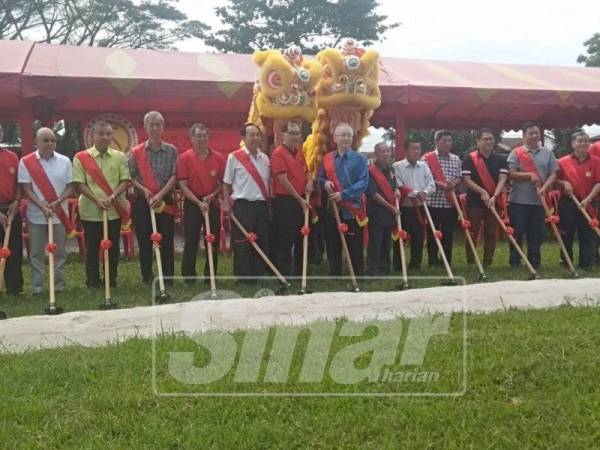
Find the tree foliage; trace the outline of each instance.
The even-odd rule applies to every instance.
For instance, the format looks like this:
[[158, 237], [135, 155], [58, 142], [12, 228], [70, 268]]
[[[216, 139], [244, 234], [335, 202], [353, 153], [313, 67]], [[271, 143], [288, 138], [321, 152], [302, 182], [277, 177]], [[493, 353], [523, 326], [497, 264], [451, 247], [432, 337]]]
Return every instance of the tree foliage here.
[[577, 62], [584, 64], [589, 67], [600, 67], [600, 33], [595, 33], [591, 38], [584, 42], [583, 46], [586, 46], [586, 53], [588, 54], [583, 55], [583, 54], [578, 57]]
[[177, 41], [192, 37], [202, 38], [210, 28], [201, 22], [191, 20], [174, 5], [177, 0], [144, 0], [139, 5], [130, 0], [0, 0], [0, 39], [29, 39], [39, 42], [85, 46], [145, 48], [160, 49], [171, 49]]
[[368, 46], [382, 39], [386, 32], [399, 26], [398, 23], [386, 23], [388, 16], [375, 14], [380, 2], [376, 0], [229, 0], [227, 5], [216, 8], [216, 13], [225, 27], [208, 35], [205, 40], [206, 44], [211, 46], [222, 52], [251, 53], [256, 50], [270, 48], [286, 48], [292, 44], [299, 45], [305, 53], [313, 54], [326, 47], [335, 47], [344, 37], [354, 37], [362, 46]]

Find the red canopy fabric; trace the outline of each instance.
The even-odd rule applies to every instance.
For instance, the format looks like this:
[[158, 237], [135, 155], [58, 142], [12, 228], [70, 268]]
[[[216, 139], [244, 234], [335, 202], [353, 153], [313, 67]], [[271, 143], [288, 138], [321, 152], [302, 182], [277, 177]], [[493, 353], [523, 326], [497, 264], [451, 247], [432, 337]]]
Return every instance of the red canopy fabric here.
[[18, 108], [20, 100], [20, 92], [19, 83], [24, 67], [33, 44], [32, 42], [22, 41], [0, 41], [0, 55], [2, 55], [2, 62], [0, 66], [0, 110], [14, 111]]
[[[5, 65], [0, 71], [2, 104], [14, 106], [16, 100], [36, 100], [56, 115], [76, 115], [80, 112], [130, 112], [139, 114], [151, 109], [157, 109], [182, 118], [193, 115], [196, 120], [210, 119], [222, 127], [236, 127], [245, 117], [249, 108], [256, 69], [249, 55], [194, 53], [62, 46], [0, 40], [0, 53], [14, 55], [3, 59]], [[600, 68], [491, 64], [438, 61], [392, 58], [382, 58], [381, 81], [382, 105], [371, 121], [375, 126], [393, 126], [400, 120], [411, 128], [476, 128], [484, 125], [500, 129], [516, 128], [526, 120], [538, 120], [546, 128], [600, 122]]]
[[496, 64], [421, 60], [390, 58], [382, 58], [382, 106], [378, 112], [380, 116], [391, 117], [398, 104], [405, 105], [403, 111], [407, 126], [417, 128], [473, 128], [484, 126], [503, 129], [519, 127], [525, 120], [537, 120], [547, 127], [552, 127], [596, 122], [600, 121], [600, 68]]

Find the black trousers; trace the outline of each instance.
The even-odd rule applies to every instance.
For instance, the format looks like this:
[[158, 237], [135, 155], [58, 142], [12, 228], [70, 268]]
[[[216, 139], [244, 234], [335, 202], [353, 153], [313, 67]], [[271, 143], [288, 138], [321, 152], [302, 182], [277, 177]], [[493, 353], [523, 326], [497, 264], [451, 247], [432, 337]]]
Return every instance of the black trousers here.
[[[84, 231], [86, 247], [86, 280], [88, 287], [96, 286], [100, 286], [99, 263], [100, 242], [103, 238], [103, 222], [91, 221], [81, 221]], [[110, 282], [111, 286], [115, 287], [118, 273], [118, 264], [120, 249], [120, 240], [121, 218], [108, 221], [108, 238], [112, 242], [112, 246], [109, 252], [109, 258]]]
[[389, 275], [390, 271], [390, 262], [391, 234], [393, 229], [392, 225], [382, 225], [375, 220], [369, 219], [368, 230], [369, 238], [367, 252], [367, 274], [372, 275], [380, 274], [383, 275]]
[[[329, 212], [326, 217], [327, 255], [329, 266], [331, 276], [340, 276], [342, 269], [342, 246], [337, 224], [334, 215]], [[342, 219], [342, 223], [345, 223], [348, 227], [348, 231], [346, 234], [346, 239], [354, 271], [357, 276], [362, 276], [364, 272], [363, 237], [363, 230], [358, 224], [356, 219]]]
[[[541, 265], [541, 247], [544, 241], [546, 233], [545, 212], [541, 205], [534, 205], [513, 203], [509, 203], [509, 213], [511, 225], [514, 229], [514, 237], [519, 246], [522, 247], [523, 237], [526, 236], [527, 242], [527, 257], [532, 266], [537, 270]], [[516, 267], [520, 265], [521, 257], [511, 244], [509, 250], [509, 262], [511, 266]]]
[[[4, 275], [6, 289], [9, 294], [18, 295], [23, 289], [23, 282], [24, 284], [22, 269], [23, 252], [22, 237], [22, 221], [21, 216], [17, 213], [13, 218], [8, 245], [11, 254], [6, 260]], [[0, 226], [0, 245], [4, 242], [5, 232], [4, 227]], [[6, 214], [6, 210], [1, 212]]]
[[[402, 228], [410, 235], [410, 258], [409, 267], [416, 269], [420, 267], [422, 260], [425, 232], [425, 226], [419, 222], [416, 209], [413, 207], [401, 207]], [[400, 271], [401, 267], [398, 245], [396, 241], [393, 246], [393, 258], [395, 270]], [[424, 211], [421, 211], [424, 218]]]
[[293, 197], [280, 195], [274, 198], [272, 204], [273, 217], [271, 239], [271, 252], [275, 266], [279, 269], [284, 276], [301, 274], [302, 248], [302, 237], [299, 230], [303, 226], [304, 218], [303, 210], [299, 204]]
[[[140, 267], [142, 278], [146, 281], [150, 281], [154, 278], [152, 270], [153, 260], [153, 247], [150, 238], [152, 231], [152, 227], [149, 206], [145, 198], [139, 196], [134, 200], [132, 217], [139, 250], [139, 255]], [[163, 274], [166, 278], [174, 276], [174, 216], [164, 213], [156, 214], [156, 219], [157, 231], [163, 236], [160, 245]], [[172, 280], [167, 280], [167, 284], [171, 284]]]
[[597, 243], [597, 238], [595, 233], [583, 215], [578, 209], [575, 204], [571, 199], [561, 198], [559, 202], [559, 212], [560, 220], [559, 225], [564, 244], [572, 261], [573, 259], [573, 247], [575, 232], [577, 232], [579, 243], [579, 267], [584, 268], [590, 268], [593, 263], [595, 250]]
[[[457, 221], [457, 211], [453, 208], [440, 208], [428, 207], [436, 230], [442, 231], [442, 239], [441, 241], [444, 253], [450, 265], [452, 258], [453, 239], [454, 232]], [[428, 260], [430, 266], [435, 265], [441, 265], [441, 261], [439, 257], [437, 245], [430, 226], [427, 226], [427, 238]]]
[[[233, 212], [241, 224], [245, 227], [248, 232], [254, 232], [257, 236], [257, 243], [263, 251], [267, 254], [269, 253], [269, 238], [270, 216], [267, 202], [263, 201], [250, 201], [239, 199], [234, 201]], [[237, 277], [260, 277], [268, 270], [261, 257], [243, 235], [236, 225], [232, 222], [231, 226], [232, 230], [231, 235], [234, 258], [233, 264], [234, 274]]]
[[[201, 226], [204, 225], [206, 230], [206, 226], [203, 213], [198, 206], [187, 200], [184, 203], [184, 238], [185, 240], [182, 261], [182, 266], [181, 270], [182, 276], [191, 277], [197, 276], [196, 267], [196, 262]], [[212, 245], [213, 249], [213, 258], [215, 274], [217, 273], [218, 263], [218, 257], [220, 246], [220, 210], [218, 206], [211, 204], [209, 208], [209, 221], [211, 233], [215, 235], [215, 241]], [[208, 250], [206, 250], [205, 255], [204, 276], [207, 280], [210, 275], [208, 257]], [[208, 248], [205, 240], [205, 248]]]

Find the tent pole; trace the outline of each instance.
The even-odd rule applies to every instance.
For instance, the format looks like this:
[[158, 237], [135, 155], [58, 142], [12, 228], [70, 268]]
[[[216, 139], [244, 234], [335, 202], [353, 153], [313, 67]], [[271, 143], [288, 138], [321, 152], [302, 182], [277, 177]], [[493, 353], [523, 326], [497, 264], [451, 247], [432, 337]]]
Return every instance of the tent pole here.
[[22, 156], [32, 152], [34, 144], [33, 133], [33, 129], [32, 129], [34, 118], [33, 110], [31, 102], [23, 100], [19, 107], [18, 120], [21, 136], [21, 150]]
[[395, 133], [395, 160], [398, 161], [404, 159], [405, 155], [404, 142], [407, 135], [405, 120], [404, 108], [400, 107], [397, 111], [395, 115], [394, 121]]

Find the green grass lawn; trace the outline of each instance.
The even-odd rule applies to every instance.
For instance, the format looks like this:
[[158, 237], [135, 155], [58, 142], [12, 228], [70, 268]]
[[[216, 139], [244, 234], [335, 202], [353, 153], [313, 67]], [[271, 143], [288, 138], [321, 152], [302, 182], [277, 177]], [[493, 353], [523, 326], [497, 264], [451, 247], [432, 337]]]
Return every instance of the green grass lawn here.
[[[467, 389], [463, 396], [442, 398], [374, 397], [155, 397], [152, 382], [152, 341], [141, 338], [98, 349], [74, 347], [0, 356], [0, 447], [29, 449], [146, 448], [168, 449], [195, 448], [431, 448], [546, 448], [565, 449], [596, 448], [600, 439], [600, 391], [597, 387], [600, 309], [568, 306], [553, 310], [509, 311], [487, 315], [468, 316]], [[237, 383], [228, 376], [207, 387], [185, 385], [173, 379], [166, 369], [167, 351], [195, 349], [188, 337], [164, 337], [157, 339], [157, 387], [170, 392], [333, 392], [410, 392], [424, 388], [412, 383], [361, 382], [350, 385], [335, 384], [328, 372], [322, 382], [314, 384], [299, 383], [292, 378], [287, 383]], [[447, 374], [431, 391], [454, 390], [458, 378], [454, 377], [462, 363], [462, 317], [453, 316], [448, 334], [432, 338], [422, 368], [433, 368]], [[334, 350], [373, 337], [369, 330], [361, 337], [337, 341]], [[205, 354], [198, 350], [193, 360], [197, 366], [207, 361]], [[357, 368], [368, 364], [369, 353], [356, 360]], [[297, 373], [300, 359], [295, 357], [290, 374]], [[271, 350], [262, 355], [264, 365]], [[243, 338], [242, 333], [235, 334], [239, 343]]]
[[[85, 273], [83, 264], [76, 255], [70, 255], [66, 270], [68, 284], [66, 292], [57, 294], [57, 303], [66, 311], [98, 309], [103, 300], [104, 290], [90, 290], [85, 287]], [[124, 260], [119, 265], [119, 287], [112, 291], [112, 300], [122, 308], [152, 304], [152, 288], [142, 284], [138, 261], [129, 262]], [[43, 314], [48, 302], [47, 295], [32, 297], [29, 282], [30, 268], [24, 265], [25, 285], [24, 292], [20, 297], [5, 296], [0, 298], [0, 309], [6, 312], [9, 317]], [[508, 264], [508, 243], [500, 243], [494, 259], [494, 266], [487, 270], [488, 281], [513, 280], [525, 280], [529, 278], [526, 269], [513, 269]], [[539, 273], [546, 278], [570, 278], [569, 270], [559, 264], [559, 247], [551, 242], [547, 242], [542, 249], [543, 266]], [[461, 238], [457, 240], [454, 251], [453, 271], [456, 277], [464, 277], [467, 283], [478, 282], [479, 274], [476, 267], [465, 264], [464, 246]], [[181, 280], [168, 290], [172, 302], [187, 301], [209, 288], [200, 283], [193, 287], [187, 287]], [[347, 290], [348, 280], [313, 280], [308, 287], [315, 292]], [[388, 278], [361, 282], [361, 290], [369, 291], [394, 290], [400, 281]], [[234, 291], [245, 297], [252, 297], [258, 288], [237, 287], [232, 278], [218, 282], [218, 288]], [[232, 277], [232, 257], [226, 256], [219, 259], [219, 276]], [[413, 272], [408, 275], [421, 276], [446, 277], [445, 269], [429, 269], [425, 263], [420, 273]], [[422, 279], [411, 281], [411, 288], [416, 288], [440, 285], [442, 280]], [[315, 276], [326, 276], [329, 272], [325, 261], [319, 266], [309, 266], [309, 274]], [[279, 283], [273, 280], [262, 282], [260, 286], [274, 290], [279, 287]], [[297, 293], [301, 284], [297, 279], [288, 293]], [[600, 270], [596, 269], [581, 276], [596, 277], [600, 275]], [[198, 273], [202, 274], [204, 255], [198, 261]], [[180, 274], [180, 259], [178, 254], [176, 264], [176, 275]], [[399, 273], [391, 274], [400, 277]]]
[[[234, 378], [241, 356], [237, 355], [235, 369], [209, 385], [191, 385], [174, 378], [169, 367], [171, 351], [191, 352], [193, 365], [201, 368], [211, 357], [189, 337], [179, 335], [135, 340], [94, 349], [75, 346], [0, 357], [0, 448], [44, 449], [63, 448], [154, 448], [167, 449], [191, 448], [450, 448], [596, 448], [600, 438], [600, 391], [597, 387], [600, 309], [567, 306], [553, 310], [521, 311], [512, 310], [486, 315], [452, 315], [448, 334], [432, 337], [421, 366], [400, 366], [398, 361], [411, 324], [403, 320], [374, 324], [403, 332], [392, 369], [437, 372], [440, 377], [431, 383], [418, 383], [414, 379], [391, 383], [376, 375], [375, 380], [343, 384], [332, 375], [333, 356], [378, 336], [373, 326], [357, 337], [340, 337], [337, 332], [349, 323], [339, 320], [323, 378], [309, 384], [299, 379], [310, 334], [302, 330], [296, 348], [291, 351], [292, 361], [289, 377], [278, 383], [265, 380], [268, 368], [284, 366], [274, 349], [273, 337], [286, 329], [268, 330], [268, 345], [251, 344], [261, 332], [238, 332], [233, 335], [237, 344], [250, 349], [261, 369], [252, 383]], [[66, 311], [97, 309], [104, 292], [85, 289], [83, 266], [72, 256], [67, 267], [69, 288], [57, 298]], [[137, 261], [120, 265], [119, 286], [112, 298], [122, 307], [151, 304], [151, 289], [141, 284]], [[0, 307], [12, 317], [42, 313], [48, 299], [25, 294], [18, 298], [7, 296], [0, 299]], [[460, 392], [466, 386], [464, 394], [445, 397], [338, 396], [334, 397], [253, 397], [236, 395], [241, 393], [429, 394]], [[507, 245], [501, 245], [489, 274], [490, 280], [527, 279], [527, 273], [507, 267]], [[548, 278], [570, 278], [567, 270], [558, 264], [558, 247], [546, 243], [541, 275]], [[454, 266], [456, 276], [464, 276], [468, 283], [477, 282], [476, 268], [465, 265], [463, 247], [457, 244]], [[173, 301], [186, 301], [204, 289], [202, 285], [191, 288], [180, 282], [169, 290]], [[396, 280], [363, 282], [363, 290], [393, 290]], [[365, 349], [354, 361], [356, 370], [368, 368], [375, 353]], [[314, 291], [344, 289], [344, 282], [319, 281], [311, 284]], [[156, 396], [160, 393], [231, 394], [227, 397]], [[231, 275], [231, 258], [221, 259], [220, 274]], [[438, 285], [438, 280], [420, 280], [411, 287]], [[424, 270], [420, 275], [444, 276], [443, 270]], [[326, 266], [310, 267], [313, 274], [326, 275]], [[466, 353], [463, 344], [465, 319], [468, 343]], [[231, 279], [219, 287], [236, 289]], [[261, 285], [276, 288], [277, 282], [265, 282]], [[244, 289], [241, 293], [250, 296], [255, 289]], [[585, 276], [598, 276], [597, 270]]]

